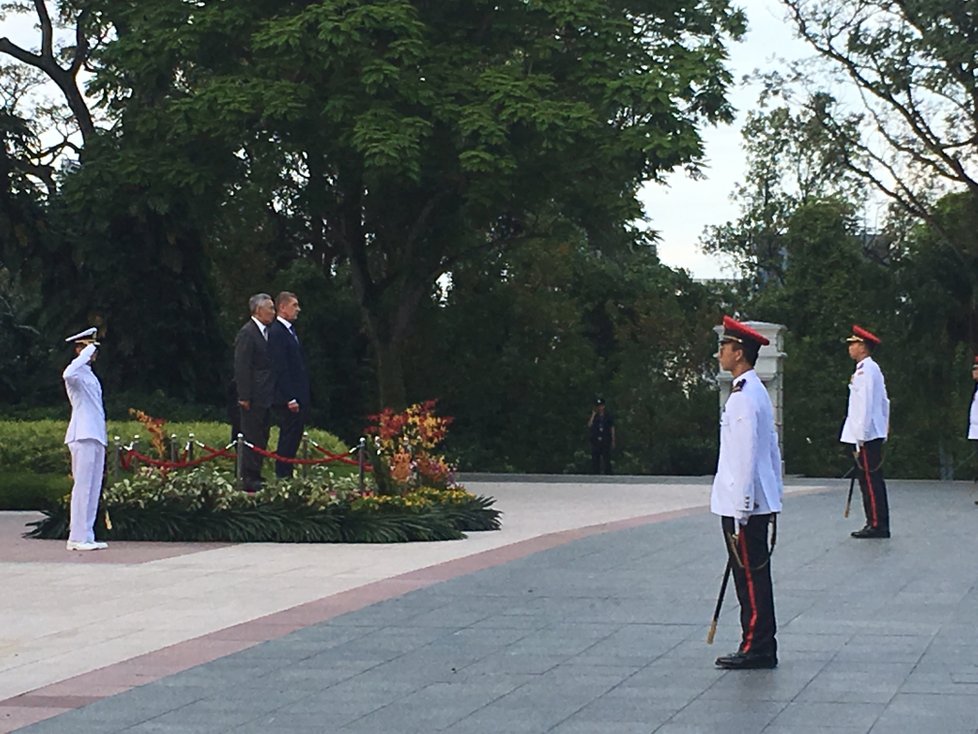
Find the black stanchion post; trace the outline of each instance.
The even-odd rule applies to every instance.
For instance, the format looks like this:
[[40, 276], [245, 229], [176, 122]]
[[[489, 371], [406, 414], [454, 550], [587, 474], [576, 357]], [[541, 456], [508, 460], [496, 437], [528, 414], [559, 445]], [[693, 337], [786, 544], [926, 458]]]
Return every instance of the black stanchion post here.
[[194, 457], [195, 441], [195, 434], [191, 432], [188, 434], [187, 455], [187, 461], [193, 461]]
[[[310, 457], [309, 440], [309, 435], [307, 431], [303, 431], [301, 455], [303, 459], [307, 461]], [[304, 478], [308, 476], [309, 465], [304, 463], [301, 467], [301, 473]]]
[[114, 482], [120, 480], [121, 470], [121, 454], [122, 448], [120, 442], [120, 436], [113, 436], [113, 444], [114, 448], [113, 452], [112, 471], [112, 478]]
[[365, 437], [361, 437], [359, 441], [358, 450], [359, 483], [359, 487], [361, 492], [365, 489], [365, 458], [366, 441]]
[[178, 460], [177, 436], [175, 433], [170, 435], [170, 461], [175, 464]]
[[245, 445], [243, 433], [238, 433], [235, 445], [236, 447], [236, 460], [235, 464], [236, 472], [236, 486], [239, 490], [243, 488], [243, 466]]
[[132, 465], [135, 470], [136, 467], [136, 463], [138, 460], [135, 454], [139, 449], [139, 445], [140, 437], [138, 434], [133, 436], [132, 444], [131, 445], [134, 453], [132, 456]]

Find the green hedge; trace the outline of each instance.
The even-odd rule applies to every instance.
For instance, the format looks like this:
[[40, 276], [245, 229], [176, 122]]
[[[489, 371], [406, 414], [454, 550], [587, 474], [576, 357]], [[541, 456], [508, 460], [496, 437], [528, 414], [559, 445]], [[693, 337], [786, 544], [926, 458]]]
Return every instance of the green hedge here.
[[[42, 473], [70, 473], [70, 456], [64, 443], [66, 423], [52, 420], [32, 421], [0, 421], [0, 469], [5, 470], [21, 469]], [[230, 429], [228, 424], [215, 422], [182, 422], [178, 423], [168, 423], [163, 427], [166, 435], [176, 434], [178, 446], [183, 447], [191, 432], [197, 440], [210, 446], [223, 448], [230, 440]], [[143, 425], [135, 421], [122, 422], [110, 421], [107, 426], [110, 445], [114, 437], [119, 436], [123, 444], [130, 443], [135, 435], [140, 437], [140, 451], [148, 455], [152, 452], [147, 431]], [[309, 428], [310, 437], [324, 448], [333, 452], [344, 452], [348, 449], [339, 439], [325, 431]], [[277, 428], [273, 428], [269, 444], [273, 448], [277, 443]]]
[[[310, 476], [272, 482], [261, 491], [251, 495], [235, 489], [233, 475], [210, 466], [166, 475], [146, 468], [104, 490], [95, 533], [102, 540], [268, 542], [398, 542], [443, 540], [463, 538], [466, 531], [499, 529], [499, 511], [492, 508], [494, 499], [472, 495], [460, 488], [446, 489], [421, 488], [402, 495], [377, 496], [373, 491], [360, 492], [353, 477], [337, 477], [323, 468]], [[44, 511], [45, 519], [33, 524], [32, 537], [62, 539], [67, 538], [69, 509], [67, 498]]]
[[[2, 420], [0, 424], [0, 510], [28, 510], [45, 508], [70, 489], [70, 455], [64, 443], [66, 422], [51, 420]], [[224, 447], [231, 437], [228, 424], [216, 422], [178, 422], [166, 424], [164, 428], [166, 435], [176, 434], [178, 447], [183, 448], [192, 432], [196, 440], [213, 447]], [[140, 453], [154, 455], [147, 431], [143, 425], [135, 421], [110, 421], [107, 426], [111, 449], [113, 437], [119, 436], [123, 444], [130, 443], [135, 435], [141, 436], [139, 447]], [[338, 438], [322, 430], [309, 428], [310, 437], [326, 450], [336, 453], [346, 452], [347, 448]], [[356, 470], [337, 463], [332, 465], [336, 474], [348, 473]], [[269, 444], [272, 448], [277, 445], [277, 428], [273, 428]], [[221, 463], [230, 464], [228, 460], [217, 460]]]

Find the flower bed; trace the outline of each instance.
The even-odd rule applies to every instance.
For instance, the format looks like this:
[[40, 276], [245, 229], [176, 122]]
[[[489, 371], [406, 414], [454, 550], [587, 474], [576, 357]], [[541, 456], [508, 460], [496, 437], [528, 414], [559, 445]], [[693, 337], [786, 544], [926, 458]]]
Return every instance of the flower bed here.
[[[312, 472], [309, 477], [273, 482], [255, 495], [235, 490], [233, 474], [213, 467], [200, 467], [185, 472], [166, 474], [147, 468], [108, 487], [103, 493], [95, 535], [102, 540], [268, 542], [309, 542], [380, 543], [461, 539], [467, 531], [499, 529], [499, 511], [492, 507], [492, 498], [477, 497], [460, 488], [447, 489], [421, 488], [399, 495], [377, 495], [370, 489], [361, 492], [352, 478], [335, 478], [328, 472]], [[62, 539], [67, 538], [70, 497], [66, 497], [59, 504], [44, 511], [45, 517], [33, 525], [30, 537]]]
[[[215, 462], [181, 469], [163, 460], [168, 450], [163, 421], [138, 411], [130, 411], [149, 434], [157, 459], [147, 458], [131, 474], [109, 485], [102, 494], [95, 535], [102, 540], [359, 543], [425, 541], [461, 539], [467, 531], [498, 530], [500, 512], [492, 507], [494, 499], [472, 495], [454, 481], [454, 469], [434, 449], [443, 438], [451, 419], [434, 416], [434, 401], [412, 406], [400, 415], [387, 410], [373, 419], [372, 473], [361, 487], [358, 477], [317, 464], [292, 479], [269, 482], [256, 494], [241, 491], [227, 465]], [[61, 540], [68, 535], [70, 495], [48, 508], [28, 536]]]

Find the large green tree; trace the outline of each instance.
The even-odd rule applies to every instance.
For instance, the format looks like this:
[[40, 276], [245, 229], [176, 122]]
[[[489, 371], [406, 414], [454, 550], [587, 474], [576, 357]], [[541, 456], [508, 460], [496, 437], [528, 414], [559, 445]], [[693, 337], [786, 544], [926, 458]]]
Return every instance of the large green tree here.
[[[171, 0], [151, 4], [94, 0], [83, 5], [117, 31], [98, 54], [94, 89], [105, 107], [119, 110], [128, 145], [146, 150], [147, 188], [198, 190], [216, 214], [248, 210], [247, 225], [262, 232], [282, 258], [310, 257], [330, 273], [341, 260], [349, 263], [351, 280], [376, 359], [380, 402], [397, 406], [407, 399], [402, 363], [417, 314], [438, 279], [471, 258], [481, 258], [551, 232], [556, 223], [573, 222], [587, 232], [592, 248], [619, 240], [628, 222], [640, 216], [638, 186], [677, 166], [696, 166], [702, 154], [699, 125], [729, 119], [725, 44], [743, 31], [743, 16], [726, 2], [610, 2], [561, 0], [452, 3], [387, 0], [376, 1], [188, 3]], [[225, 225], [221, 247], [234, 249], [238, 229]], [[211, 179], [225, 181], [219, 201], [208, 200]]]
[[[962, 315], [975, 311], [978, 300], [978, 275], [970, 266], [969, 241], [942, 216], [945, 195], [950, 192], [962, 194], [956, 205], [978, 213], [978, 14], [971, 3], [954, 0], [900, 1], [882, 0], [782, 0], [801, 37], [813, 48], [824, 65], [804, 64], [804, 72], [782, 80], [782, 90], [791, 95], [792, 82], [801, 82], [807, 90], [794, 98], [814, 112], [824, 133], [852, 154], [841, 160], [847, 168], [914, 218], [924, 221], [957, 260], [957, 267], [969, 275], [972, 296]], [[972, 320], [964, 340], [971, 349], [978, 348], [978, 322]]]
[[[0, 55], [17, 63], [0, 69], [5, 96], [27, 106], [35, 140], [44, 141], [20, 152], [16, 166], [47, 187], [38, 203], [43, 205], [47, 234], [40, 247], [25, 253], [25, 265], [40, 273], [36, 285], [45, 305], [38, 324], [48, 336], [95, 322], [103, 332], [105, 357], [99, 367], [112, 395], [121, 387], [142, 395], [156, 391], [184, 398], [217, 400], [224, 347], [218, 335], [209, 260], [202, 228], [223, 192], [223, 184], [206, 188], [216, 177], [198, 180], [192, 156], [199, 151], [166, 150], [157, 139], [153, 145], [145, 128], [127, 121], [124, 107], [82, 94], [82, 72], [98, 75], [102, 67], [99, 58], [105, 38], [125, 35], [126, 27], [115, 23], [97, 2], [16, 1], [3, 4], [2, 15], [20, 12], [33, 15], [37, 25], [36, 46], [0, 36]], [[35, 88], [39, 79], [47, 79], [61, 95], [61, 104], [39, 103], [46, 95]], [[139, 99], [153, 98], [169, 85], [158, 80], [141, 88]], [[56, 383], [56, 373], [48, 370], [39, 380]], [[133, 106], [145, 110], [146, 102]]]

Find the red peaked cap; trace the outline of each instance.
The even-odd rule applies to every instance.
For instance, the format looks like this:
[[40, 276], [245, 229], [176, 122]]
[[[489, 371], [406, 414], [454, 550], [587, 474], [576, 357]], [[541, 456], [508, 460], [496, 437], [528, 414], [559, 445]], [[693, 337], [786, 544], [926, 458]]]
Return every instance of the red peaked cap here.
[[724, 331], [721, 339], [733, 340], [742, 343], [746, 340], [755, 343], [760, 346], [764, 346], [770, 344], [769, 339], [748, 326], [724, 314], [723, 321], [723, 327]]
[[852, 336], [848, 337], [846, 341], [850, 342], [855, 341], [869, 342], [875, 345], [879, 345], [881, 343], [881, 339], [871, 332], [856, 324], [853, 324], [852, 329]]

